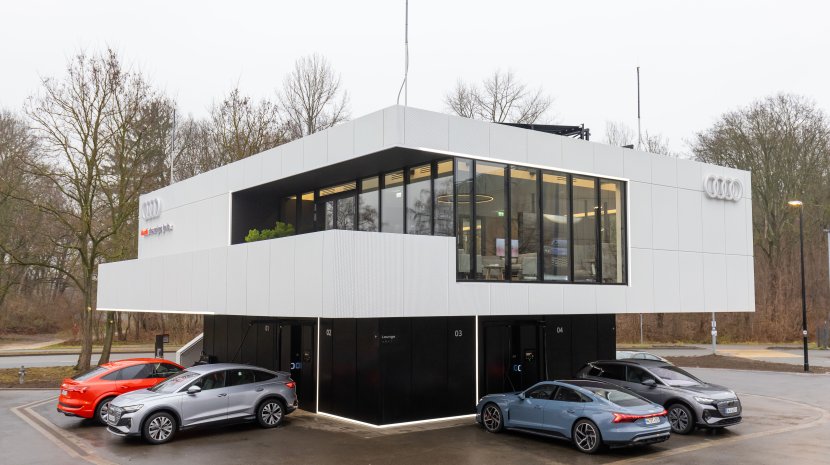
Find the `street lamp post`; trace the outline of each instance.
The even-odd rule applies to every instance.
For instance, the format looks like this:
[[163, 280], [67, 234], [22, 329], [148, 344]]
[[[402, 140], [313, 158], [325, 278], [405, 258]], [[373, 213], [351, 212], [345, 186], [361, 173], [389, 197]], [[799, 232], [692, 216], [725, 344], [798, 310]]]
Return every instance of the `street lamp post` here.
[[802, 309], [802, 324], [803, 346], [804, 370], [805, 372], [809, 371], [808, 352], [808, 336], [806, 310], [806, 289], [805, 278], [804, 255], [803, 224], [803, 202], [798, 200], [792, 200], [787, 203], [799, 209], [800, 251], [801, 279]]

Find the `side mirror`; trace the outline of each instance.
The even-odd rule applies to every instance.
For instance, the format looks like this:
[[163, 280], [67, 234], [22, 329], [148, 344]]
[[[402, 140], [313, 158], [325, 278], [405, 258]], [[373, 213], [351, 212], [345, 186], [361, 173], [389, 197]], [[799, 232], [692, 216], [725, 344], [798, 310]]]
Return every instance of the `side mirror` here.
[[521, 399], [519, 400], [525, 400], [526, 398], [524, 391], [517, 396]]
[[201, 392], [201, 388], [198, 386], [193, 385], [188, 388], [186, 392], [190, 395], [194, 395], [200, 392]]
[[655, 387], [656, 385], [656, 383], [654, 379], [648, 378], [644, 380], [643, 380], [641, 384], [642, 384], [649, 387]]

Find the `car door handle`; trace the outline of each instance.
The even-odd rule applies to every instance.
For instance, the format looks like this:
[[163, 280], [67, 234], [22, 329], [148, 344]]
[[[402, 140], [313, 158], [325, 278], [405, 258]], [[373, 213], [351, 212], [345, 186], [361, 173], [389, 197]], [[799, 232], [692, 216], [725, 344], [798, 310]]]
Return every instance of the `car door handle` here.
[[534, 408], [537, 409], [542, 409], [542, 407], [538, 405], [535, 405]]
[[128, 386], [120, 386], [121, 389], [127, 389], [130, 387]]
[[219, 396], [217, 397], [223, 397], [227, 396], [227, 393], [222, 393], [217, 395]]
[[575, 414], [575, 410], [571, 409], [570, 409], [565, 410], [569, 413], [573, 414], [574, 412]]
[[256, 392], [260, 392], [264, 390], [264, 387], [259, 387], [255, 389]]

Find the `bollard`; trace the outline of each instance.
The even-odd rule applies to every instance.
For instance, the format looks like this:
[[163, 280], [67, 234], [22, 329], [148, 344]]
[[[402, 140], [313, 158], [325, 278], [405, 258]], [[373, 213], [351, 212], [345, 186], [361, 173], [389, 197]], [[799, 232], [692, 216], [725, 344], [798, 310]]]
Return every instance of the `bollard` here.
[[26, 369], [25, 368], [22, 364], [19, 371], [19, 384], [24, 384], [25, 380]]

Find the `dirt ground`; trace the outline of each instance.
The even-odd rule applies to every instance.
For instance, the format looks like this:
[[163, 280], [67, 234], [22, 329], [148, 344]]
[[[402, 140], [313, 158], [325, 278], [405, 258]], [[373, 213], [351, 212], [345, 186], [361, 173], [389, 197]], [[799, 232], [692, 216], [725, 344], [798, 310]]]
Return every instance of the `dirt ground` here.
[[[782, 372], [803, 372], [803, 366], [794, 364], [766, 362], [737, 357], [710, 354], [702, 356], [688, 356], [668, 357], [666, 358], [679, 367], [696, 368], [718, 368], [742, 370], [773, 371]], [[810, 373], [830, 373], [830, 368], [817, 366], [811, 366]]]
[[29, 388], [58, 388], [62, 380], [65, 378], [74, 376], [76, 373], [73, 367], [32, 367], [26, 369], [25, 384], [19, 384], [19, 379], [18, 368], [4, 369], [0, 369], [0, 388], [18, 388], [22, 387]]

